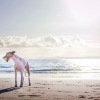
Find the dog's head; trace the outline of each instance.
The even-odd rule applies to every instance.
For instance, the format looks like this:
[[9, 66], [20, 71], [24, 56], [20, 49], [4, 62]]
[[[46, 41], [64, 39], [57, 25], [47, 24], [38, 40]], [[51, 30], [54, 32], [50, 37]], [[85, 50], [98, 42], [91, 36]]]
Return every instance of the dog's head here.
[[7, 63], [12, 56], [13, 58], [13, 56], [15, 52], [16, 51], [11, 51], [13, 52], [7, 52], [5, 56], [3, 58]]

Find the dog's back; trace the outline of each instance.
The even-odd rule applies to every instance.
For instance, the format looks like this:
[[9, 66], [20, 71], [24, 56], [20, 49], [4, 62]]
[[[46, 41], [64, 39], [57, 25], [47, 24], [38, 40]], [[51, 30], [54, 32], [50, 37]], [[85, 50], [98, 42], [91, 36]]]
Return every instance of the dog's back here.
[[20, 57], [16, 55], [13, 56], [16, 58], [16, 64], [18, 64], [24, 67], [27, 65], [27, 60], [25, 60], [25, 59]]

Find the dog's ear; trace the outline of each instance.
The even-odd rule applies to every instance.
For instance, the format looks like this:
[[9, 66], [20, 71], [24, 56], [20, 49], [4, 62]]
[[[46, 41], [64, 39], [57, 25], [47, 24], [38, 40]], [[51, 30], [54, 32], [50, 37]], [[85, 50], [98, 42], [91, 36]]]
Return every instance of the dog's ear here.
[[10, 52], [13, 54], [16, 52], [14, 51]]

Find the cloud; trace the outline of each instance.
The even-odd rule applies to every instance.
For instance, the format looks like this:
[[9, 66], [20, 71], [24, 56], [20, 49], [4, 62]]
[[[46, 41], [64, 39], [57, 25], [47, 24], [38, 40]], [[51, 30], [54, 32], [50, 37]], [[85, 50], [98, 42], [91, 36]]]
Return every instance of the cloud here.
[[13, 36], [9, 36], [1, 38], [0, 39], [0, 47], [60, 47], [75, 48], [84, 48], [82, 47], [89, 48], [100, 48], [100, 44], [93, 43], [93, 42], [81, 39], [80, 37], [76, 35], [74, 36], [55, 36], [57, 37], [53, 36], [49, 35], [49, 36], [35, 38], [31, 39], [26, 37], [27, 36], [23, 37]]
[[0, 36], [0, 47], [5, 47], [5, 42]]

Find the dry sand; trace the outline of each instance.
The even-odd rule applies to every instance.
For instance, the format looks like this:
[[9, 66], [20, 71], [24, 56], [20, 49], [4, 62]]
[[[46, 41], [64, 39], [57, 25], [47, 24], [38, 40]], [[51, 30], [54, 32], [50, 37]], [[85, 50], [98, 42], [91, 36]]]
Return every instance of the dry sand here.
[[[35, 77], [31, 77], [31, 80], [32, 86], [28, 86], [28, 83], [26, 79], [25, 78], [24, 85], [22, 88], [18, 87], [17, 88], [13, 87], [14, 85], [14, 78], [0, 78], [0, 100], [100, 100], [100, 80], [92, 80], [74, 79], [60, 78], [42, 78], [40, 74], [40, 79], [39, 77], [33, 78]], [[44, 76], [46, 77], [46, 75]], [[18, 84], [19, 86], [19, 83]]]

